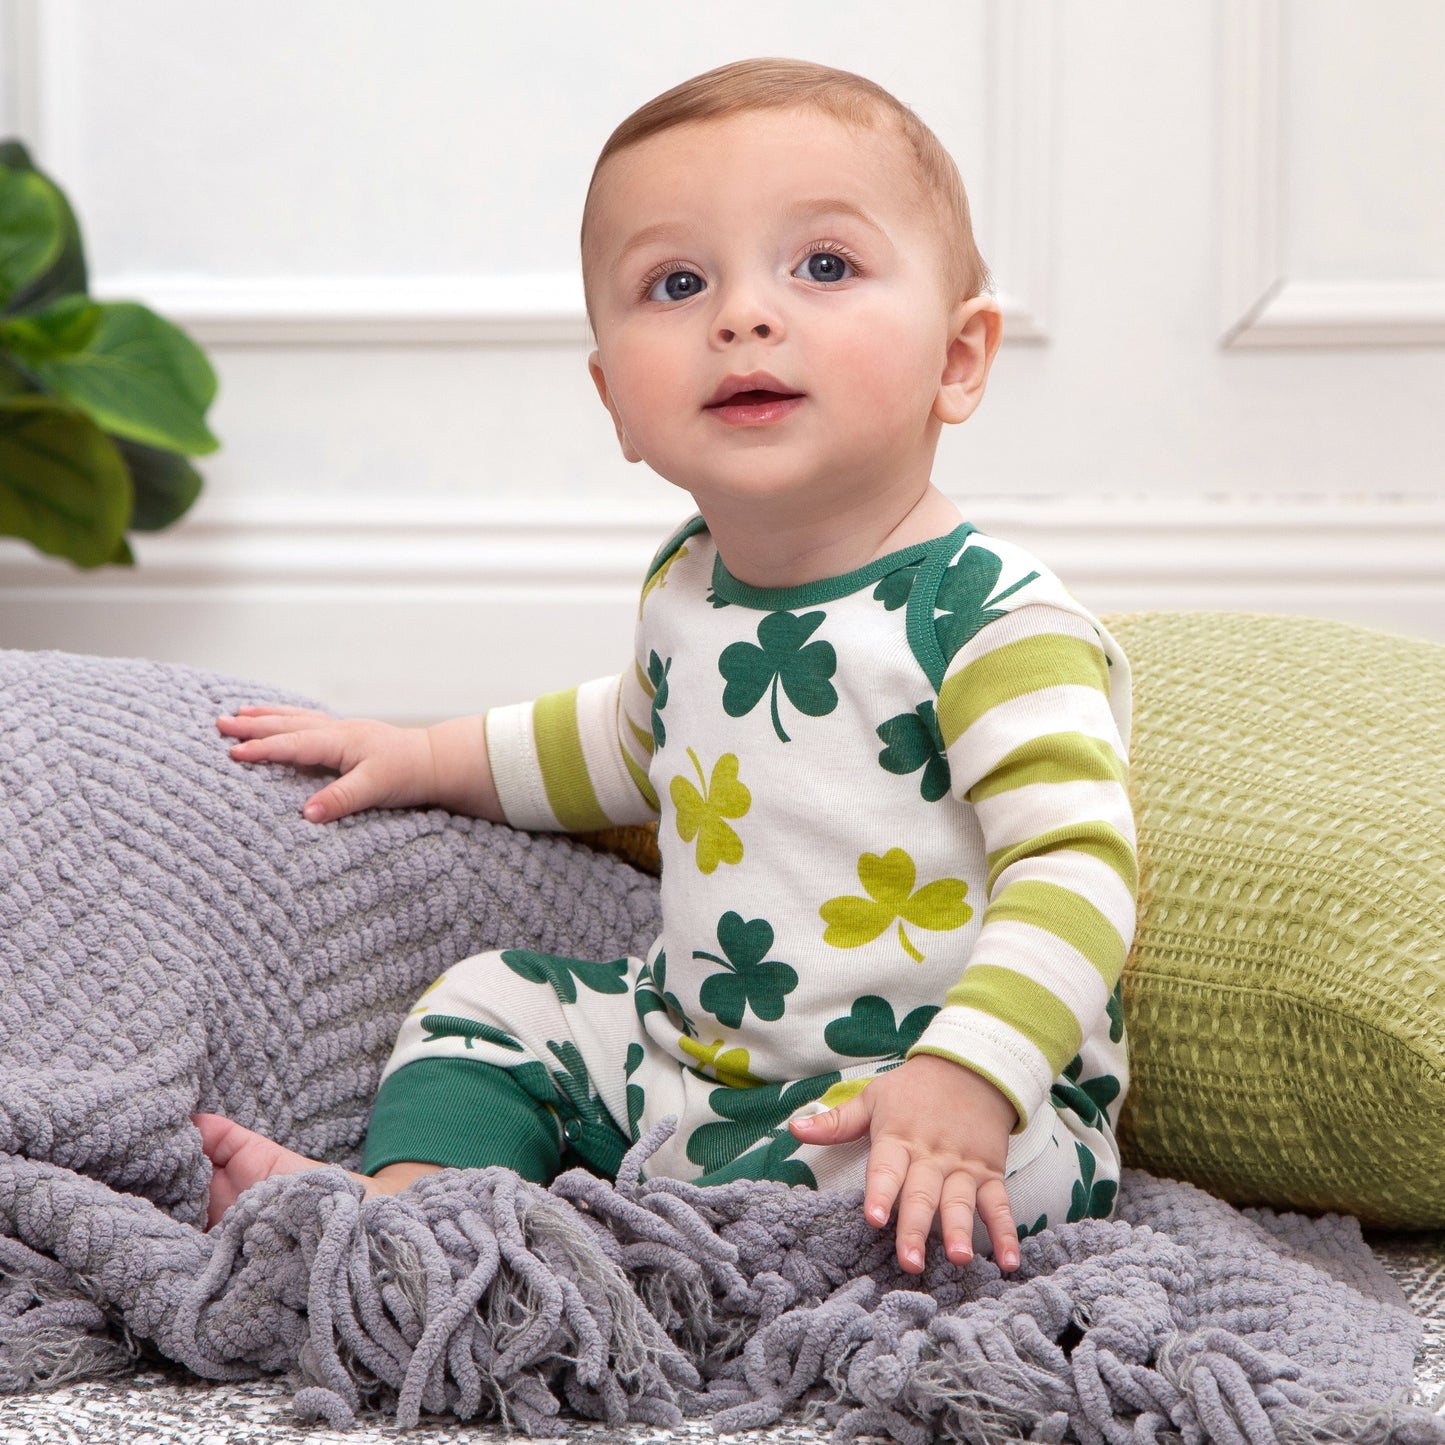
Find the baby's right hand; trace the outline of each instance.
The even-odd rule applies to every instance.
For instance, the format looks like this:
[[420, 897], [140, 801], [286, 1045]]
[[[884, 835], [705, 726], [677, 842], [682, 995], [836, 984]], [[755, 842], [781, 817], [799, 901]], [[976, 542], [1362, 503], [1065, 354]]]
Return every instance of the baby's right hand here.
[[273, 762], [334, 768], [342, 775], [308, 798], [302, 813], [311, 822], [327, 822], [370, 807], [404, 807], [432, 801], [436, 790], [436, 771], [432, 748], [426, 728], [402, 728], [368, 719], [338, 720], [323, 712], [292, 707], [244, 706], [234, 715], [217, 718], [218, 731], [239, 740], [230, 750], [231, 757], [243, 762]]

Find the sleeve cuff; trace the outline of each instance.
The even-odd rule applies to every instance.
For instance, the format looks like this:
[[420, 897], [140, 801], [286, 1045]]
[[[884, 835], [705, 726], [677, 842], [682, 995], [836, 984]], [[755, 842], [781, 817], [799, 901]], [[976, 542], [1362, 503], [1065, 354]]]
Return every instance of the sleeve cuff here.
[[1000, 1089], [1013, 1105], [1019, 1117], [1011, 1136], [1022, 1134], [1035, 1113], [1046, 1102], [1054, 1079], [1044, 1054], [994, 1017], [973, 1008], [949, 1005], [939, 1011], [906, 1056], [910, 1058], [919, 1053], [937, 1055], [976, 1071]]

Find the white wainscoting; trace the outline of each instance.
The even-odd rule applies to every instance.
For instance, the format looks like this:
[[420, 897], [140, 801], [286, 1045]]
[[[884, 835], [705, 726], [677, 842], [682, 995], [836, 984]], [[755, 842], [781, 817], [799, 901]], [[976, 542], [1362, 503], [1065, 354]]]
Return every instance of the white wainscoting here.
[[[601, 507], [560, 518], [545, 511], [400, 503], [357, 507], [341, 518], [303, 504], [219, 508], [166, 534], [137, 539], [141, 565], [134, 573], [78, 574], [29, 556], [12, 543], [0, 550], [0, 645], [158, 658], [294, 688], [341, 712], [415, 722], [467, 712], [618, 670], [627, 660], [639, 581], [650, 555], [682, 513]], [[968, 510], [975, 523], [1032, 547], [1097, 612], [1197, 608], [1318, 615], [1445, 642], [1445, 501], [1206, 500], [1186, 504], [1117, 496], [1080, 503], [981, 501]]]

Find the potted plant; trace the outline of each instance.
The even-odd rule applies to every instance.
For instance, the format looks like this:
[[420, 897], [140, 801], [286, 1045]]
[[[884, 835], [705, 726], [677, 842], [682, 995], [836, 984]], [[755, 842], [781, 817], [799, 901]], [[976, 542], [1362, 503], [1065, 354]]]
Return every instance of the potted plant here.
[[179, 518], [198, 496], [203, 481], [186, 458], [214, 451], [219, 445], [204, 416], [216, 393], [216, 376], [203, 352], [179, 329], [135, 302], [99, 302], [89, 297], [83, 247], [76, 218], [61, 189], [35, 167], [23, 144], [0, 141], [0, 535], [20, 536], [41, 551], [89, 568], [109, 563], [134, 564], [126, 532], [159, 530]]

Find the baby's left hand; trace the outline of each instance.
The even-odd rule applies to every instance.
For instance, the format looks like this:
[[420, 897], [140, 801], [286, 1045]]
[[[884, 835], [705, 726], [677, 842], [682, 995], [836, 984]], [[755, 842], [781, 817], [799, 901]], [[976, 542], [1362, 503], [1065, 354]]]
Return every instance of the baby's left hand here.
[[864, 1202], [865, 1218], [878, 1228], [887, 1223], [894, 1201], [898, 1200], [897, 1255], [901, 1268], [914, 1275], [923, 1272], [925, 1242], [936, 1212], [941, 1214], [946, 1256], [958, 1266], [972, 1259], [973, 1214], [983, 1219], [1000, 1270], [1013, 1270], [1019, 1263], [1019, 1242], [1004, 1178], [1009, 1136], [1019, 1116], [1004, 1094], [980, 1074], [936, 1055], [917, 1055], [874, 1080], [854, 1098], [826, 1112], [789, 1123], [795, 1138], [820, 1146], [844, 1143], [872, 1134]]

